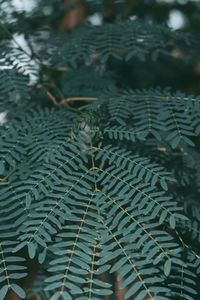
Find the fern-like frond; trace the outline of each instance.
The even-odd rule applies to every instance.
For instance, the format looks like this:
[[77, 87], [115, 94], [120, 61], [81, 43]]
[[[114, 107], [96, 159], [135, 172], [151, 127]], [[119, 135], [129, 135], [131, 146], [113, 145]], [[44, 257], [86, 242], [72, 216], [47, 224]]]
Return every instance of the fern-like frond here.
[[143, 140], [149, 135], [160, 141], [161, 139], [168, 142], [174, 149], [179, 145], [188, 144], [186, 145], [195, 146], [192, 138], [199, 134], [196, 125], [199, 113], [199, 97], [186, 96], [178, 93], [173, 95], [166, 90], [162, 95], [159, 90], [147, 90], [145, 91], [130, 91], [118, 97], [109, 99], [109, 101], [105, 100], [103, 103], [107, 106], [107, 111], [109, 114], [109, 120], [105, 126], [105, 131], [109, 138], [122, 140], [124, 139], [134, 141], [136, 139]]
[[187, 265], [183, 266], [176, 266], [172, 267], [173, 273], [169, 280], [168, 286], [170, 289], [172, 293], [172, 299], [185, 299], [192, 300], [196, 299], [196, 293], [197, 295], [196, 287], [197, 283], [196, 268], [195, 264], [190, 260], [192, 259], [188, 259]]
[[105, 165], [108, 160], [109, 165], [110, 164], [114, 163], [117, 168], [127, 169], [131, 175], [132, 174], [139, 179], [143, 179], [145, 183], [150, 183], [151, 186], [155, 186], [158, 183], [160, 183], [161, 187], [166, 190], [168, 189], [167, 184], [168, 181], [175, 181], [171, 176], [170, 178], [170, 173], [165, 171], [162, 167], [154, 163], [151, 163], [149, 159], [140, 157], [136, 155], [134, 156], [131, 155], [131, 151], [126, 151], [117, 147], [113, 147], [112, 145], [102, 147], [93, 147], [95, 154], [96, 159], [101, 160], [101, 166]]
[[102, 221], [104, 225], [105, 233], [104, 231], [101, 233], [102, 237], [102, 253], [100, 261], [106, 263], [111, 262], [112, 266], [109, 273], [118, 272], [118, 280], [123, 279], [122, 283], [119, 288], [126, 290], [125, 299], [133, 296], [139, 299], [144, 299], [148, 297], [148, 299], [159, 299], [160, 296], [167, 300], [169, 290], [163, 286], [164, 279], [158, 275], [158, 270], [151, 265], [150, 261], [146, 260], [144, 256], [140, 254], [134, 252], [132, 248], [133, 244], [127, 246], [127, 240], [120, 237], [121, 233], [113, 229], [112, 225]]
[[[76, 114], [61, 110], [39, 110], [28, 111], [15, 119], [7, 129], [2, 137], [1, 182], [1, 190], [0, 201], [3, 224], [10, 221], [17, 231], [19, 243], [14, 247], [14, 253], [26, 246], [31, 259], [37, 256], [42, 263], [51, 251], [55, 254], [50, 263], [49, 274], [46, 281], [46, 291], [50, 293], [51, 300], [58, 299], [79, 299], [83, 294], [84, 299], [102, 299], [103, 296], [111, 294], [113, 289], [106, 274], [116, 272], [123, 281], [121, 286], [126, 292], [126, 298], [133, 296], [143, 299], [147, 298], [154, 299], [161, 297], [170, 300], [169, 289], [165, 287], [165, 282], [173, 270], [172, 266], [185, 266], [182, 250], [182, 240], [176, 241], [170, 231], [177, 227], [177, 220], [187, 220], [177, 202], [167, 192], [171, 176], [164, 168], [144, 157], [135, 154], [133, 149], [127, 149], [123, 146], [118, 147], [108, 143], [101, 120], [97, 120], [97, 113], [90, 112], [80, 117]], [[72, 118], [76, 119], [77, 123], [73, 130], [71, 125]]]
[[30, 97], [30, 88], [28, 84], [29, 84], [29, 78], [26, 76], [21, 74], [15, 70], [14, 69], [8, 70], [1, 70], [0, 68], [0, 97], [7, 95], [7, 101], [10, 101], [16, 103], [21, 99]]
[[[43, 111], [39, 110], [33, 111], [30, 112], [30, 119], [28, 120], [22, 116], [17, 120], [13, 121], [12, 126], [7, 128], [7, 132], [5, 131], [1, 138], [1, 156], [0, 171], [1, 169], [0, 184], [1, 190], [0, 203], [2, 214], [2, 222], [13, 221], [16, 227], [21, 227], [22, 222], [25, 222], [30, 212], [29, 207], [32, 201], [49, 193], [48, 188], [57, 185], [61, 180], [60, 176], [66, 174], [61, 170], [66, 166], [65, 172], [69, 171], [69, 168], [63, 159], [61, 154], [63, 150], [68, 157], [69, 164], [73, 166], [73, 159], [78, 159], [77, 152], [75, 155], [65, 151], [65, 145], [74, 139], [69, 133], [68, 125], [71, 124], [71, 118], [67, 112], [57, 111], [57, 116], [54, 110], [49, 110]], [[71, 144], [71, 149], [74, 149]], [[51, 200], [54, 204], [54, 199]]]
[[76, 194], [74, 196], [76, 200], [76, 204], [72, 210], [74, 216], [68, 218], [69, 224], [63, 227], [63, 232], [57, 236], [63, 238], [60, 242], [58, 241], [55, 245], [55, 253], [58, 257], [49, 264], [53, 265], [49, 269], [54, 275], [46, 280], [48, 284], [46, 290], [51, 290], [57, 288], [58, 290], [55, 295], [60, 296], [64, 299], [68, 296], [69, 300], [82, 295], [84, 295], [85, 299], [93, 299], [93, 297], [100, 300], [102, 295], [108, 295], [112, 293], [110, 289], [111, 285], [97, 278], [101, 274], [106, 270], [101, 270], [99, 262], [99, 257], [101, 250], [100, 239], [100, 235], [98, 231], [99, 221], [99, 214], [95, 199], [95, 194], [92, 190], [88, 190], [88, 192], [85, 196]]
[[0, 110], [2, 111], [12, 109], [16, 109], [16, 107], [21, 107], [29, 105], [29, 100], [31, 96], [31, 84], [30, 79], [36, 78], [38, 70], [38, 66], [32, 61], [28, 55], [14, 45], [9, 40], [5, 40], [4, 42], [0, 43]]
[[[134, 57], [144, 60], [147, 54], [151, 53], [155, 57], [160, 52], [170, 53], [170, 43], [175, 39], [176, 43], [180, 40], [185, 43], [186, 36], [179, 33], [172, 33], [169, 29], [164, 26], [152, 24], [148, 22], [141, 22], [139, 19], [134, 21], [119, 22], [112, 24], [104, 24], [96, 27], [87, 25], [73, 31], [73, 33], [64, 34], [60, 36], [52, 36], [52, 45], [48, 46], [55, 50], [52, 52], [58, 54], [52, 56], [51, 62], [54, 66], [56, 65], [63, 66], [69, 63], [72, 65], [76, 65], [78, 60], [83, 59], [88, 63], [99, 60], [104, 63], [110, 58], [122, 59], [129, 60]], [[63, 43], [64, 39], [68, 42]]]
[[192, 201], [192, 197], [191, 195], [189, 196], [182, 199], [182, 200], [184, 208], [184, 213], [188, 216], [190, 216], [190, 219], [186, 220], [179, 220], [178, 226], [180, 229], [181, 233], [185, 235], [190, 239], [198, 244], [200, 241], [200, 207], [198, 201]]
[[4, 299], [7, 294], [11, 290], [22, 298], [25, 298], [25, 293], [23, 289], [19, 285], [17, 281], [22, 278], [26, 277], [27, 273], [26, 272], [26, 267], [22, 264], [24, 264], [25, 259], [19, 256], [13, 255], [12, 251], [16, 244], [16, 236], [17, 236], [16, 232], [10, 230], [10, 226], [3, 225], [1, 221], [0, 228], [0, 284], [0, 299]]
[[[71, 131], [71, 120], [76, 118], [76, 115], [63, 111], [44, 109], [45, 110], [38, 109], [36, 110], [32, 110], [28, 112], [28, 120], [26, 114], [22, 113], [12, 121], [12, 126], [5, 126], [1, 128], [1, 147], [0, 151], [1, 157], [0, 162], [1, 168], [0, 174], [2, 182], [6, 181], [7, 176], [10, 176], [17, 166], [17, 162], [21, 162], [23, 166], [30, 160], [33, 162], [39, 160], [45, 159], [46, 163], [62, 145], [63, 147], [63, 142], [62, 137], [66, 137], [66, 132], [68, 135], [68, 139]], [[54, 144], [49, 142], [54, 139]]]
[[[121, 289], [125, 299], [144, 300], [197, 300], [198, 276], [200, 272], [200, 259], [198, 247], [200, 242], [199, 169], [200, 97], [160, 88], [147, 88], [159, 81], [164, 87], [172, 78], [173, 70], [184, 62], [176, 76], [187, 69], [187, 63], [193, 61], [199, 48], [199, 40], [187, 34], [138, 18], [135, 14], [127, 20], [123, 18], [137, 8], [131, 1], [51, 0], [38, 0], [31, 11], [18, 10], [12, 0], [0, 1], [0, 113], [5, 112], [7, 122], [0, 126], [0, 300], [4, 300], [14, 293], [21, 298], [44, 300], [94, 300], [115, 299], [114, 291]], [[41, 265], [35, 281], [27, 294], [20, 286], [21, 280], [25, 289], [26, 259]], [[98, 26], [92, 25], [92, 15], [98, 7], [100, 11]], [[195, 79], [198, 75], [198, 65], [192, 72]], [[130, 12], [123, 10], [123, 5], [130, 5]], [[162, 66], [168, 62], [172, 65], [168, 68]], [[186, 77], [178, 87], [183, 88]], [[69, 27], [64, 29], [63, 23], [69, 23]]]
[[[85, 97], [97, 97], [101, 95], [107, 88], [109, 85], [109, 89], [112, 89], [113, 94], [115, 90], [117, 90], [115, 82], [117, 78], [116, 74], [105, 70], [102, 66], [98, 66], [95, 71], [92, 67], [81, 67], [77, 69], [71, 69], [68, 71], [63, 73], [60, 80], [63, 85], [62, 93], [68, 97], [78, 96]], [[91, 77], [94, 79], [91, 81]]]

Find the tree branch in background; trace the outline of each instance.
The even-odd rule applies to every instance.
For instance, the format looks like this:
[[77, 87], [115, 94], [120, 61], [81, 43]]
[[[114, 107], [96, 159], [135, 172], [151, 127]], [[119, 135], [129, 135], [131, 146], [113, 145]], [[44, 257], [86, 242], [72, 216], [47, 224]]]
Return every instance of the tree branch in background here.
[[86, 17], [86, 4], [84, 0], [79, 1], [76, 3], [74, 3], [78, 1], [69, 0], [64, 0], [65, 4], [70, 8], [64, 13], [63, 21], [62, 19], [61, 26], [61, 30], [65, 32], [66, 31], [68, 31], [79, 26], [85, 21]]

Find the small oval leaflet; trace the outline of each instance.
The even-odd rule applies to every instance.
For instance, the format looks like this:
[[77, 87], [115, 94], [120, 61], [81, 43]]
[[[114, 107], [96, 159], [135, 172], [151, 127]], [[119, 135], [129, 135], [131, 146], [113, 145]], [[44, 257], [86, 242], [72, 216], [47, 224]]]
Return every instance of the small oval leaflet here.
[[8, 286], [6, 285], [7, 286], [3, 286], [0, 291], [0, 300], [3, 300], [6, 295], [8, 291]]
[[5, 170], [5, 162], [1, 160], [0, 163], [0, 176], [4, 174]]
[[174, 215], [171, 215], [169, 219], [170, 227], [173, 229], [175, 229], [176, 225], [176, 221]]
[[28, 244], [28, 250], [29, 256], [32, 260], [33, 259], [36, 253], [36, 251], [37, 245], [31, 242], [29, 243]]
[[169, 259], [165, 262], [164, 267], [164, 272], [165, 276], [167, 276], [168, 277], [170, 273], [171, 269], [171, 259]]
[[11, 289], [21, 298], [25, 298], [26, 296], [26, 294], [22, 288], [16, 284], [11, 284]]

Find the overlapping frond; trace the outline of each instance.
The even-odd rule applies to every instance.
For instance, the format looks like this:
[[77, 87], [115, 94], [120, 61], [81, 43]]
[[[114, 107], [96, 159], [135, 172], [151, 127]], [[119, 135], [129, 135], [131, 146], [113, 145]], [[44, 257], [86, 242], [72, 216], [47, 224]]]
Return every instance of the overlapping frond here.
[[186, 215], [190, 216], [190, 219], [186, 220], [179, 221], [178, 227], [179, 227], [181, 232], [185, 235], [189, 235], [188, 238], [190, 239], [198, 245], [198, 244], [200, 241], [200, 207], [198, 201], [199, 200], [194, 201], [192, 195], [189, 196], [184, 198], [183, 200], [184, 207], [184, 211]]
[[20, 35], [18, 31], [16, 34], [15, 30], [8, 28], [7, 21], [11, 26], [15, 27], [16, 18], [14, 16], [15, 6], [10, 0], [9, 3], [5, 3], [1, 5], [0, 9], [3, 15], [0, 22], [0, 112], [7, 111], [11, 111], [11, 113], [16, 110], [16, 108], [22, 109], [28, 106], [30, 101], [32, 87], [38, 79], [38, 73], [39, 67], [38, 63], [33, 56], [24, 35]]
[[193, 138], [199, 134], [198, 125], [199, 127], [199, 97], [186, 96], [180, 93], [172, 94], [166, 90], [162, 93], [158, 90], [146, 90], [142, 91], [128, 91], [120, 96], [103, 101], [107, 108], [109, 115], [109, 120], [105, 128], [105, 132], [109, 138], [119, 140], [128, 140], [135, 141], [136, 139], [143, 140], [147, 137], [151, 136], [160, 141], [161, 139], [168, 142], [173, 148], [184, 144], [194, 146]]
[[58, 110], [35, 111], [31, 110], [26, 117], [21, 116], [5, 131], [2, 139], [1, 182], [1, 192], [0, 200], [3, 223], [10, 222], [17, 228], [19, 242], [14, 249], [14, 253], [26, 246], [30, 258], [37, 256], [41, 264], [51, 250], [55, 256], [51, 260], [46, 282], [46, 292], [50, 291], [51, 299], [83, 299], [100, 299], [104, 296], [112, 293], [112, 286], [106, 273], [118, 272], [119, 280], [123, 279], [122, 287], [126, 292], [126, 297], [134, 296], [144, 300], [146, 296], [152, 299], [162, 297], [170, 300], [169, 289], [165, 288], [165, 280], [173, 270], [171, 266], [185, 266], [182, 248], [181, 240], [176, 241], [169, 231], [177, 226], [177, 220], [187, 221], [177, 203], [167, 192], [169, 182], [173, 181], [169, 172], [157, 164], [153, 163], [147, 158], [136, 155], [125, 147], [119, 147], [108, 144], [101, 131], [101, 125], [95, 124], [95, 117], [84, 117], [77, 120], [77, 125], [72, 132], [69, 125], [72, 117], [77, 118], [76, 114]]
[[[0, 184], [1, 190], [0, 203], [2, 215], [2, 222], [13, 222], [18, 229], [30, 214], [29, 207], [32, 201], [37, 199], [43, 195], [48, 195], [48, 186], [51, 190], [51, 186], [58, 185], [59, 177], [64, 174], [62, 170], [58, 173], [60, 169], [65, 166], [64, 155], [61, 160], [59, 156], [65, 149], [65, 145], [74, 139], [70, 135], [69, 124], [71, 124], [71, 116], [73, 119], [73, 114], [69, 117], [67, 112], [60, 111], [50, 110], [43, 111], [39, 110], [34, 111], [30, 111], [28, 120], [22, 116], [17, 120], [13, 122], [12, 126], [3, 131], [1, 139], [1, 168]], [[68, 159], [73, 165], [73, 154], [68, 152]], [[73, 148], [72, 144], [70, 147]]]
[[105, 232], [102, 232], [102, 256], [100, 260], [106, 263], [111, 262], [112, 266], [110, 273], [118, 272], [118, 280], [123, 280], [120, 286], [121, 289], [125, 289], [125, 299], [133, 296], [137, 299], [157, 299], [162, 298], [167, 300], [169, 290], [163, 286], [164, 278], [158, 274], [158, 269], [152, 265], [150, 261], [147, 261], [143, 255], [134, 252], [131, 246], [127, 244], [124, 238], [120, 238], [120, 232], [113, 230], [113, 225], [104, 224]]
[[[138, 20], [122, 22], [111, 24], [104, 24], [100, 26], [93, 26], [85, 25], [73, 31], [73, 33], [66, 33], [60, 36], [52, 36], [52, 40], [53, 44], [49, 46], [55, 49], [57, 56], [53, 55], [51, 61], [53, 65], [62, 66], [67, 64], [76, 65], [78, 60], [83, 60], [90, 64], [94, 61], [100, 61], [104, 63], [110, 58], [123, 59], [127, 61], [134, 57], [144, 60], [147, 54], [151, 54], [154, 56], [158, 55], [159, 51], [162, 52], [170, 53], [170, 44], [172, 45], [172, 40], [174, 40], [178, 43], [179, 39], [187, 45], [185, 39], [187, 40], [186, 36], [178, 33], [173, 33], [168, 29], [165, 26], [152, 24], [147, 22], [145, 23]], [[62, 42], [66, 39], [66, 43]], [[167, 52], [167, 47], [169, 51]]]
[[10, 70], [0, 70], [0, 95], [7, 95], [8, 97], [8, 101], [12, 101], [17, 103], [22, 97], [26, 98], [30, 96], [29, 79], [28, 77], [19, 73], [16, 70], [12, 69]]
[[[98, 231], [99, 221], [99, 211], [95, 199], [95, 195], [92, 183], [91, 190], [85, 191], [84, 195], [75, 193], [71, 198], [75, 200], [72, 210], [71, 209], [73, 216], [68, 218], [69, 225], [64, 226], [61, 233], [57, 236], [63, 239], [55, 244], [55, 253], [58, 257], [50, 263], [51, 267], [48, 269], [53, 275], [46, 280], [47, 284], [46, 290], [57, 290], [55, 296], [59, 297], [60, 295], [64, 300], [67, 296], [70, 299], [78, 299], [82, 296], [85, 299], [101, 299], [101, 296], [108, 295], [112, 293], [110, 284], [102, 281], [98, 276], [105, 272], [106, 268], [103, 271], [99, 262], [99, 256], [101, 251], [100, 236]], [[89, 178], [88, 181], [93, 180], [93, 178]]]
[[[0, 227], [0, 299], [4, 299], [8, 293], [12, 290], [22, 298], [25, 298], [25, 292], [20, 286], [18, 282], [19, 279], [26, 277], [27, 274], [25, 265], [24, 264], [25, 259], [21, 256], [13, 255], [12, 251], [17, 243], [16, 236], [17, 238], [17, 233], [12, 229], [11, 231], [10, 225], [6, 225], [1, 220]], [[2, 212], [0, 215], [2, 218]]]
[[[31, 94], [31, 79], [36, 78], [38, 70], [38, 66], [32, 60], [28, 54], [16, 46], [12, 40], [12, 34], [11, 36], [11, 42], [8, 38], [2, 41], [0, 40], [0, 111], [8, 110], [13, 108], [14, 109], [19, 106], [23, 107], [28, 105]], [[1, 36], [1, 26], [0, 28], [0, 38]]]
[[172, 299], [186, 299], [191, 300], [196, 299], [196, 295], [197, 293], [196, 288], [198, 277], [197, 279], [196, 271], [196, 267], [194, 263], [191, 258], [192, 257], [188, 257], [188, 253], [187, 252], [187, 257], [188, 261], [186, 266], [175, 266], [171, 269], [173, 269], [173, 273], [169, 280], [168, 287], [170, 288], [172, 295]]
[[[64, 73], [60, 79], [60, 80], [64, 87], [62, 91], [66, 97], [73, 97], [74, 95], [84, 97], [96, 97], [102, 94], [102, 92], [106, 90], [108, 86], [112, 89], [114, 94], [114, 89], [116, 89], [115, 84], [115, 80], [117, 76], [111, 72], [106, 71], [100, 67], [95, 70], [90, 67], [83, 67], [76, 69], [72, 69]], [[91, 82], [91, 76], [93, 79]]]
[[[30, 259], [37, 259], [42, 267], [28, 297], [35, 296], [42, 300], [100, 300], [114, 293], [113, 278], [117, 279], [126, 299], [147, 300], [196, 299], [196, 273], [200, 272], [198, 248], [200, 237], [200, 212], [197, 200], [191, 202], [191, 198], [198, 190], [198, 184], [194, 178], [198, 172], [198, 166], [188, 153], [190, 146], [199, 145], [198, 136], [200, 132], [200, 98], [158, 89], [120, 91], [122, 84], [107, 72], [99, 74], [90, 68], [94, 61], [97, 71], [106, 70], [106, 63], [115, 60], [128, 61], [134, 58], [145, 60], [147, 56], [156, 59], [159, 53], [170, 55], [174, 47], [188, 46], [190, 37], [163, 26], [137, 20], [98, 25], [86, 25], [66, 33], [51, 31], [46, 25], [32, 33], [28, 39], [30, 54], [19, 45], [12, 33], [15, 22], [11, 25], [11, 34], [2, 23], [0, 34], [0, 101], [6, 97], [0, 110], [4, 111], [8, 104], [12, 102], [17, 106], [20, 100], [30, 99], [30, 78], [36, 74], [40, 64], [43, 72], [37, 87], [42, 87], [47, 95], [59, 109], [39, 108], [31, 109], [26, 101], [27, 108], [22, 111], [17, 110], [13, 120], [0, 128], [0, 298], [4, 299], [12, 291], [22, 298], [26, 295], [17, 281], [26, 276], [24, 260], [19, 253], [25, 252]], [[44, 8], [46, 1], [42, 0], [30, 16], [34, 25], [41, 16], [40, 7]], [[101, 1], [88, 1], [89, 6], [104, 5]], [[45, 13], [58, 2], [50, 1]], [[190, 235], [191, 245], [186, 244], [184, 239]], [[187, 189], [185, 198], [181, 189]], [[77, 1], [67, 2], [73, 6]], [[196, 174], [187, 174], [194, 169]], [[71, 70], [74, 66], [79, 68]]]

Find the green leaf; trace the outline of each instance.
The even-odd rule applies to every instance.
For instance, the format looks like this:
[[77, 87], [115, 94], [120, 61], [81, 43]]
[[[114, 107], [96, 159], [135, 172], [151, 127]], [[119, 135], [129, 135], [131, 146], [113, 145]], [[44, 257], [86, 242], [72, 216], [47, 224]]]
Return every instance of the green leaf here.
[[0, 277], [0, 283], [4, 281], [5, 281], [6, 277], [5, 275], [1, 276]]
[[66, 291], [65, 290], [62, 294], [63, 299], [66, 300], [73, 300], [70, 294]]
[[3, 286], [0, 290], [0, 300], [4, 300], [5, 297], [8, 291], [8, 286], [6, 285], [7, 286]]
[[167, 191], [168, 189], [168, 185], [164, 178], [162, 178], [160, 182], [162, 188]]
[[47, 248], [43, 248], [45, 249], [39, 254], [38, 259], [39, 263], [42, 264], [45, 260], [47, 253]]
[[29, 242], [28, 244], [27, 242], [28, 248], [28, 252], [30, 259], [33, 259], [35, 257], [37, 246], [35, 243], [31, 242]]
[[110, 270], [110, 273], [112, 273], [116, 271], [117, 270], [118, 270], [126, 263], [127, 259], [128, 258], [124, 257], [122, 258], [117, 262], [116, 262]]
[[26, 293], [24, 291], [19, 285], [15, 284], [11, 284], [11, 288], [19, 297], [24, 298], [26, 297]]
[[142, 282], [139, 281], [134, 284], [133, 285], [126, 293], [125, 295], [125, 299], [129, 298], [130, 297], [137, 292], [138, 292], [138, 291], [141, 287], [142, 286]]
[[60, 292], [56, 292], [53, 296], [51, 296], [50, 300], [58, 300], [60, 296]]
[[178, 213], [174, 213], [174, 217], [181, 219], [185, 221], [189, 221], [189, 218], [183, 215]]
[[26, 201], [25, 199], [26, 203], [26, 207], [29, 208], [32, 201], [32, 198], [29, 193], [28, 195], [27, 193], [26, 197]]
[[104, 296], [111, 295], [113, 293], [112, 290], [108, 289], [94, 289], [94, 293], [98, 295]]
[[0, 163], [0, 175], [3, 175], [5, 171], [5, 162], [1, 160]]
[[159, 220], [159, 224], [162, 224], [165, 220], [166, 219], [168, 214], [167, 210], [163, 210], [160, 216]]
[[173, 229], [175, 229], [176, 225], [176, 221], [174, 215], [171, 215], [169, 219], [170, 227]]
[[164, 265], [164, 273], [166, 277], [168, 277], [171, 271], [171, 267], [172, 263], [171, 264], [171, 259], [170, 259], [166, 260], [166, 261]]

